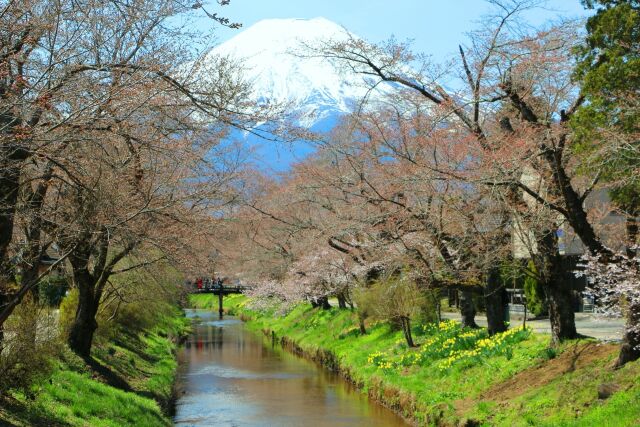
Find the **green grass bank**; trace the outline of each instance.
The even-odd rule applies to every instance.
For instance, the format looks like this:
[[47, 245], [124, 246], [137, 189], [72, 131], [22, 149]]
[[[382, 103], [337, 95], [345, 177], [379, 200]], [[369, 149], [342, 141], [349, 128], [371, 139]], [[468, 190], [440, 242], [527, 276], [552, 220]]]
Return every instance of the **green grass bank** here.
[[[367, 335], [360, 335], [356, 314], [349, 310], [321, 310], [302, 303], [283, 317], [274, 310], [254, 311], [243, 296], [224, 298], [225, 309], [247, 319], [247, 327], [259, 333], [273, 334], [285, 347], [339, 372], [372, 398], [393, 409], [416, 425], [477, 426], [640, 426], [640, 362], [631, 363], [619, 370], [610, 369], [619, 347], [590, 340], [578, 340], [566, 343], [557, 349], [549, 349], [549, 336], [534, 334], [525, 329], [514, 327], [507, 333], [488, 338], [484, 330], [461, 330], [457, 323], [445, 322], [438, 325], [414, 325], [413, 330], [419, 347], [409, 349], [404, 342], [402, 332], [393, 330], [386, 322], [367, 323]], [[190, 299], [193, 307], [217, 309], [217, 300], [211, 295], [195, 295]]]
[[16, 391], [0, 399], [0, 426], [172, 426], [170, 415], [175, 379], [178, 365], [176, 355], [180, 339], [188, 330], [189, 324], [180, 311], [176, 308], [161, 315], [154, 327], [135, 332], [129, 332], [124, 328], [119, 328], [96, 338], [91, 362], [87, 363], [70, 351], [63, 347], [58, 357], [52, 360], [53, 368], [50, 374], [41, 377], [26, 391]]

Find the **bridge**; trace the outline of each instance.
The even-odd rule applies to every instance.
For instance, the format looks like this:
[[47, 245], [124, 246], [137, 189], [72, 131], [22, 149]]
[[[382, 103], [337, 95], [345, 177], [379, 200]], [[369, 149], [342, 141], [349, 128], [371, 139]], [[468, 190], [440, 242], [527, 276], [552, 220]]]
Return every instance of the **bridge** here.
[[203, 293], [206, 294], [208, 293], [217, 295], [220, 294], [226, 295], [235, 294], [242, 294], [246, 291], [252, 289], [252, 287], [244, 285], [225, 285], [221, 286], [213, 285], [205, 285], [200, 289], [194, 289], [193, 293], [199, 294]]
[[241, 285], [228, 285], [209, 283], [205, 283], [202, 288], [197, 288], [192, 290], [192, 293], [197, 294], [211, 294], [218, 295], [218, 305], [219, 319], [223, 319], [223, 301], [224, 295], [238, 294], [242, 294], [251, 289], [251, 286]]

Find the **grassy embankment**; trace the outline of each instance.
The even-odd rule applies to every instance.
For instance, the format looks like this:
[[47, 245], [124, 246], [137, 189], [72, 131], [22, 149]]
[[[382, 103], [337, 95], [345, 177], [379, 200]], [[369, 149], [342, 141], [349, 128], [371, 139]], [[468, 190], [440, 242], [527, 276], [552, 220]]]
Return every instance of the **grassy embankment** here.
[[177, 308], [172, 315], [162, 315], [156, 327], [133, 334], [120, 330], [110, 338], [97, 337], [92, 355], [93, 359], [89, 364], [68, 350], [63, 350], [59, 358], [51, 361], [54, 365], [53, 372], [33, 385], [28, 393], [16, 392], [0, 401], [0, 425], [36, 426], [172, 426], [168, 412], [173, 394], [173, 386], [177, 368], [176, 351], [178, 344], [178, 337], [185, 333], [188, 324]]
[[[340, 372], [373, 398], [385, 404], [419, 425], [464, 425], [613, 426], [640, 426], [640, 363], [636, 362], [616, 371], [610, 368], [617, 351], [617, 346], [582, 340], [566, 343], [560, 349], [549, 349], [549, 336], [533, 334], [526, 330], [516, 329], [499, 337], [487, 338], [485, 330], [463, 331], [455, 324], [447, 322], [440, 325], [414, 325], [419, 348], [406, 348], [401, 332], [393, 331], [387, 323], [370, 323], [365, 337], [359, 334], [355, 314], [347, 310], [330, 309], [325, 312], [302, 304], [283, 317], [270, 312], [256, 312], [248, 309], [242, 296], [225, 298], [225, 308], [250, 320], [247, 327], [259, 332], [274, 333], [286, 346]], [[202, 308], [218, 308], [211, 295], [197, 295], [192, 298], [192, 305]], [[598, 399], [598, 388], [617, 390], [608, 399]]]

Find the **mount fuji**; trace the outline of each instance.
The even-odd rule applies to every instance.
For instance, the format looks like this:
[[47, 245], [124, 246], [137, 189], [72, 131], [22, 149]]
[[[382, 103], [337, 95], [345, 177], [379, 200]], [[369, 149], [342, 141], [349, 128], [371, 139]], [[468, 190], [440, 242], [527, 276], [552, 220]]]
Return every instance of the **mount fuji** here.
[[362, 98], [367, 92], [362, 76], [339, 73], [333, 65], [324, 58], [305, 56], [304, 45], [314, 45], [326, 41], [347, 41], [350, 37], [358, 39], [336, 23], [320, 17], [312, 19], [269, 19], [258, 22], [233, 38], [211, 50], [208, 55], [219, 56], [228, 56], [241, 61], [246, 79], [252, 83], [256, 99], [284, 103], [293, 103], [303, 114], [302, 123], [310, 127], [334, 113], [346, 113], [351, 111], [354, 102]]
[[[340, 116], [353, 111], [356, 105], [369, 91], [363, 76], [350, 73], [341, 73], [325, 58], [304, 55], [304, 47], [328, 41], [345, 41], [350, 38], [359, 39], [337, 24], [324, 18], [308, 19], [269, 19], [258, 22], [229, 40], [212, 49], [205, 57], [203, 63], [214, 62], [217, 57], [230, 57], [242, 65], [244, 78], [253, 85], [252, 96], [257, 103], [285, 103], [291, 105], [294, 113], [299, 119], [299, 125], [315, 131], [325, 131], [334, 126]], [[250, 138], [249, 144], [257, 150], [265, 166], [278, 170], [286, 170], [291, 163], [307, 155], [312, 150], [308, 147], [296, 147], [291, 154], [271, 143], [267, 144]], [[376, 92], [368, 93], [370, 97], [383, 96], [386, 88], [382, 87]]]

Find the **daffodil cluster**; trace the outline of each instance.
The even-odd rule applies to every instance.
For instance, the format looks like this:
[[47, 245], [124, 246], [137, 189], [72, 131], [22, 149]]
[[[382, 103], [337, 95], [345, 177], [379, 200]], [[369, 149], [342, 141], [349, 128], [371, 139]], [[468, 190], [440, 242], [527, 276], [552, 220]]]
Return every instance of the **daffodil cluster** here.
[[481, 357], [487, 357], [495, 355], [504, 355], [510, 358], [512, 354], [512, 349], [513, 345], [527, 338], [530, 333], [530, 328], [518, 327], [493, 335], [495, 336], [477, 339], [471, 349], [457, 350], [452, 351], [449, 355], [437, 363], [439, 370], [446, 370], [459, 361], [472, 361]]
[[418, 365], [433, 365], [442, 370], [446, 370], [458, 363], [465, 363], [472, 365], [479, 362], [483, 358], [499, 355], [511, 356], [513, 352], [513, 345], [527, 338], [530, 333], [530, 329], [521, 327], [514, 328], [490, 337], [485, 329], [469, 329], [461, 328], [459, 323], [451, 320], [438, 323], [422, 326], [425, 338], [418, 349], [407, 349], [398, 354], [397, 343], [395, 352], [398, 356], [390, 356], [380, 352], [369, 354], [368, 363], [375, 366], [379, 369], [387, 370]]
[[380, 352], [376, 352], [368, 355], [368, 364], [376, 366], [379, 369], [386, 370], [390, 370], [394, 368], [395, 364], [390, 361], [384, 353]]

